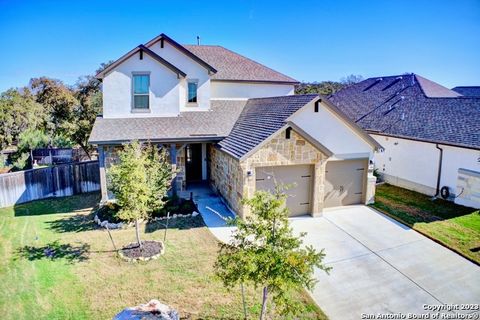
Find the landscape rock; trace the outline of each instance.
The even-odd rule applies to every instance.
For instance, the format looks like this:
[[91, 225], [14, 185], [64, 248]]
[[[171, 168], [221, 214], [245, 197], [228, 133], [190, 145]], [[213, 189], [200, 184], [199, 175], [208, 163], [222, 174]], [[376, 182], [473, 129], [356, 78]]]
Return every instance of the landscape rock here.
[[198, 216], [200, 214], [198, 212], [194, 211], [191, 216], [194, 217]]
[[100, 225], [100, 226], [105, 228], [108, 223], [108, 221], [106, 220], [104, 221], [102, 221]]
[[153, 299], [149, 303], [140, 305], [139, 306], [127, 308], [125, 309], [114, 317], [114, 320], [176, 320], [180, 319], [177, 311], [167, 305], [161, 303], [160, 301]]

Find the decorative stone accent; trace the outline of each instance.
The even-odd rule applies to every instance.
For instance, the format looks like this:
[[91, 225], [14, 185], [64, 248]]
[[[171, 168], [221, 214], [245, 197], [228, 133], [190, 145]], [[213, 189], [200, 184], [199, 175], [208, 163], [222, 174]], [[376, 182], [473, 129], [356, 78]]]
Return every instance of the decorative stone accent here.
[[248, 214], [248, 209], [241, 204], [242, 197], [251, 197], [255, 190], [255, 168], [267, 166], [299, 165], [308, 164], [314, 165], [315, 169], [313, 200], [313, 205], [312, 210], [314, 215], [319, 214], [323, 208], [323, 188], [325, 168], [325, 161], [327, 157], [297, 133], [292, 131], [289, 139], [285, 139], [285, 131], [278, 134], [246, 159], [242, 161], [240, 161], [225, 153], [214, 148], [210, 148], [211, 168], [211, 176], [212, 184], [215, 188], [225, 199], [230, 207], [242, 217]]
[[[95, 215], [94, 220], [94, 222], [98, 224], [101, 227], [105, 228], [108, 226], [109, 229], [123, 229], [128, 227], [132, 227], [134, 226], [134, 222], [126, 223], [121, 222], [117, 223], [111, 223], [106, 220], [102, 221], [99, 219], [97, 215]], [[169, 217], [169, 219], [186, 218], [195, 217], [199, 215], [199, 213], [195, 211], [191, 214], [174, 214]], [[166, 215], [165, 217], [156, 217], [151, 220], [152, 221], [160, 221], [165, 220], [167, 219]], [[139, 221], [142, 222], [144, 221]]]
[[161, 248], [159, 253], [155, 255], [153, 255], [149, 257], [144, 257], [132, 258], [128, 257], [123, 254], [122, 250], [119, 250], [118, 253], [119, 257], [124, 260], [131, 263], [135, 263], [139, 261], [145, 261], [156, 260], [162, 255], [165, 253], [165, 246], [163, 242], [161, 241], [159, 241], [161, 245]]

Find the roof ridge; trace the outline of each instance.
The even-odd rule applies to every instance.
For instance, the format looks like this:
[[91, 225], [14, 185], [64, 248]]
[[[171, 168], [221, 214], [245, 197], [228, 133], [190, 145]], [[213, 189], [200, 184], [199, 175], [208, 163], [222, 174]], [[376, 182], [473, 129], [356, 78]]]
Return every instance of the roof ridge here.
[[246, 101], [253, 101], [270, 99], [274, 99], [287, 98], [289, 99], [293, 97], [297, 98], [304, 97], [320, 97], [320, 95], [318, 94], [294, 94], [292, 95], [276, 96], [264, 97], [254, 98], [250, 98]]
[[289, 78], [292, 82], [296, 82], [298, 83], [299, 81], [286, 75], [267, 66], [259, 62], [249, 58], [241, 54], [231, 50], [225, 47], [221, 46], [218, 46], [226, 50], [243, 58], [248, 60], [265, 68], [269, 70], [277, 73], [280, 74], [285, 77]]

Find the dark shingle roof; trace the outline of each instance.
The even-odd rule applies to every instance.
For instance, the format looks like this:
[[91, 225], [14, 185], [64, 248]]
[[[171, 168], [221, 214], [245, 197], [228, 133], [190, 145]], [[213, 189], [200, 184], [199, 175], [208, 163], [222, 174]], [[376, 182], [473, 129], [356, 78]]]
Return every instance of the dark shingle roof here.
[[[451, 97], [448, 89], [441, 89], [435, 88], [429, 92], [421, 85], [426, 83], [425, 79], [413, 74], [408, 75], [392, 76], [377, 78], [370, 78], [341, 90], [330, 96], [329, 100], [333, 103], [349, 117], [364, 129], [373, 132], [425, 141], [436, 142], [472, 148], [480, 150], [480, 98], [474, 98], [461, 96]], [[442, 91], [448, 97], [439, 97]], [[435, 98], [430, 97], [426, 94], [435, 94]]]
[[96, 120], [89, 139], [89, 143], [96, 144], [120, 143], [132, 140], [169, 141], [192, 140], [219, 140], [228, 135], [246, 103], [246, 101], [224, 101], [216, 100], [211, 102], [211, 111], [181, 112], [179, 117], [154, 117], [106, 119], [99, 116]]
[[291, 83], [298, 83], [298, 81], [241, 55], [220, 46], [202, 45], [184, 45], [184, 47], [204, 61], [205, 61], [216, 69], [217, 73], [213, 74], [211, 77], [212, 80], [225, 80], [248, 81], [280, 82]]
[[219, 149], [228, 153], [236, 158], [240, 158], [246, 154], [266, 139], [285, 125], [285, 120], [296, 111], [318, 97], [318, 95], [294, 95], [290, 96], [285, 96], [266, 98], [249, 99], [245, 107], [240, 115], [231, 132], [227, 137], [218, 143]]
[[464, 96], [476, 97], [480, 97], [480, 86], [459, 86], [452, 88], [452, 90], [457, 92]]

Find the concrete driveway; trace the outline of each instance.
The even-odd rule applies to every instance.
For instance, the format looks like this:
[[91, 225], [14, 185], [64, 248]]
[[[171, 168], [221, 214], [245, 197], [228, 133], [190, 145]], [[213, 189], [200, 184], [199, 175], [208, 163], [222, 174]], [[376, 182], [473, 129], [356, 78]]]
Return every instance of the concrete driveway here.
[[380, 314], [403, 313], [408, 320], [408, 314], [426, 314], [425, 305], [480, 303], [480, 268], [467, 260], [407, 227], [365, 206], [351, 206], [334, 209], [328, 209], [321, 218], [303, 217], [290, 219], [294, 232], [307, 232], [304, 242], [318, 249], [325, 248], [326, 256], [324, 262], [333, 268], [329, 275], [317, 269], [315, 273], [318, 283], [311, 294], [314, 299], [331, 319], [368, 319], [364, 314]]

